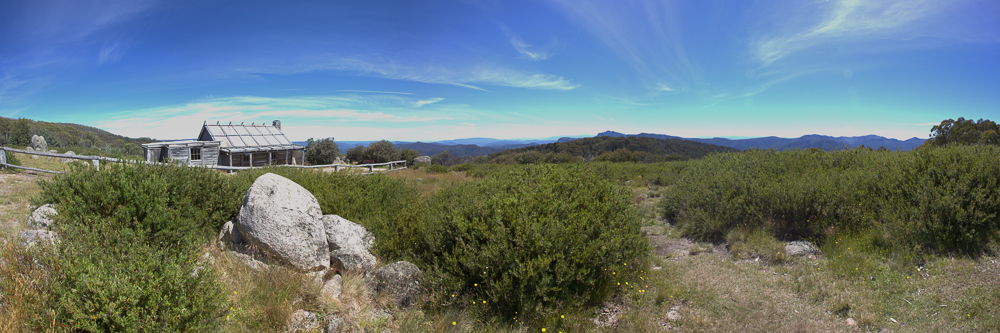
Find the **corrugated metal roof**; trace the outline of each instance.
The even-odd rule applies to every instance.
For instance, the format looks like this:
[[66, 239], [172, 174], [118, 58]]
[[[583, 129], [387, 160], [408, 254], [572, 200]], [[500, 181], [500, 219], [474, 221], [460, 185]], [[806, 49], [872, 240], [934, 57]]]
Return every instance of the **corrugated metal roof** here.
[[263, 151], [276, 150], [289, 150], [304, 149], [304, 147], [293, 143], [276, 127], [262, 124], [260, 125], [253, 124], [249, 125], [241, 124], [218, 124], [205, 124], [202, 133], [207, 133], [212, 141], [221, 141], [220, 149], [227, 152]]

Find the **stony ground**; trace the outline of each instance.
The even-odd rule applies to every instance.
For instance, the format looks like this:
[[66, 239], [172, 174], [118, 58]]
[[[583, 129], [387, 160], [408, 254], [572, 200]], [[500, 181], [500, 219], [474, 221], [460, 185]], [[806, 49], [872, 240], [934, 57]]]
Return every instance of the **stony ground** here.
[[[682, 237], [675, 227], [657, 217], [655, 213], [648, 215], [647, 226], [643, 227], [651, 246], [654, 263], [652, 269], [664, 272], [663, 276], [683, 300], [648, 309], [659, 313], [650, 315], [650, 321], [658, 317], [666, 331], [775, 332], [930, 332], [943, 331], [996, 332], [1000, 327], [1000, 260], [990, 253], [977, 258], [931, 257], [921, 266], [896, 268], [885, 258], [846, 251], [810, 258], [794, 258], [778, 263], [752, 258], [734, 258], [730, 253], [728, 244], [701, 243]], [[637, 189], [640, 207], [649, 207], [647, 200], [656, 200], [655, 189]], [[856, 272], [843, 272], [853, 267]]]

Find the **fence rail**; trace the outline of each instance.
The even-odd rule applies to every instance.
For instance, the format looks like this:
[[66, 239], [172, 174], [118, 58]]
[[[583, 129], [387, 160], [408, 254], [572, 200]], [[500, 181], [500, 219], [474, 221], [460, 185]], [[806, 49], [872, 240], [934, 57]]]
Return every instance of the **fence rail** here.
[[[124, 163], [142, 163], [150, 165], [156, 164], [173, 165], [177, 164], [152, 162], [137, 160], [120, 159], [100, 156], [74, 155], [62, 154], [38, 151], [32, 151], [0, 146], [0, 167], [7, 168], [14, 168], [40, 172], [60, 174], [64, 172], [26, 167], [9, 164], [6, 160], [6, 151], [11, 152], [48, 157], [76, 159], [81, 160], [89, 160], [98, 171], [100, 168], [100, 161]], [[333, 168], [335, 172], [355, 168], [361, 168], [368, 169], [368, 173], [362, 173], [357, 175], [368, 175], [378, 173], [390, 172], [407, 168], [406, 160], [383, 163], [375, 163], [355, 165], [339, 164], [317, 165], [306, 166], [298, 165], [276, 165], [274, 166], [313, 169], [322, 169]], [[214, 165], [209, 166], [192, 166], [195, 167], [204, 167], [218, 170], [237, 171], [263, 168], [263, 166], [238, 167]], [[387, 165], [388, 169], [384, 169]]]

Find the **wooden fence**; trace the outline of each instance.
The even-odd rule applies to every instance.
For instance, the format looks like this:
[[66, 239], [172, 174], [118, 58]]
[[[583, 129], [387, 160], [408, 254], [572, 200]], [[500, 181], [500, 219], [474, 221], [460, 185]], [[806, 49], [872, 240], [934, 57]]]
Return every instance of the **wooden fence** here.
[[[163, 164], [174, 165], [176, 164], [150, 162], [146, 161], [121, 159], [97, 156], [75, 155], [62, 154], [38, 151], [32, 151], [0, 146], [0, 167], [21, 169], [39, 172], [60, 174], [64, 172], [26, 167], [16, 165], [8, 164], [6, 160], [6, 151], [10, 152], [48, 157], [76, 159], [79, 160], [88, 160], [93, 164], [96, 169], [100, 170], [100, 161], [126, 163]], [[356, 168], [367, 169], [367, 172], [358, 175], [368, 175], [376, 173], [389, 172], [407, 168], [406, 160], [383, 163], [375, 163], [356, 165], [337, 164], [304, 166], [300, 165], [275, 165], [282, 167], [317, 169], [333, 168], [334, 172]], [[213, 165], [209, 166], [191, 166], [194, 167], [200, 167], [230, 171], [238, 171], [248, 169], [258, 169], [264, 167], [237, 167]]]

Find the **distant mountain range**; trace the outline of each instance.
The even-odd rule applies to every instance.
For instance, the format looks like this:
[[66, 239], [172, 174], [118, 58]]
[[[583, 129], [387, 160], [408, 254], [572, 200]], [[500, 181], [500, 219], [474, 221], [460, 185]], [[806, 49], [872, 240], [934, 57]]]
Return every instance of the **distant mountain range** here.
[[[738, 150], [775, 148], [781, 150], [817, 148], [829, 151], [837, 149], [853, 149], [862, 145], [876, 149], [882, 147], [891, 150], [907, 151], [923, 144], [926, 139], [912, 138], [904, 141], [873, 135], [850, 137], [837, 137], [818, 135], [807, 135], [797, 138], [764, 137], [743, 139], [715, 138], [686, 138], [661, 134], [644, 133], [636, 134], [627, 134], [611, 131], [605, 131], [594, 137], [645, 137], [663, 139], [680, 139], [733, 148]], [[414, 149], [422, 155], [432, 155], [446, 151], [455, 156], [484, 156], [507, 149], [513, 149], [558, 142], [566, 142], [588, 137], [589, 136], [575, 136], [571, 137], [553, 137], [537, 139], [522, 139], [508, 140], [488, 138], [470, 138], [429, 142], [418, 142], [396, 141], [392, 143], [398, 147]], [[343, 152], [357, 145], [365, 146], [375, 141], [335, 141]], [[306, 142], [294, 142], [304, 146]]]
[[862, 145], [876, 149], [882, 147], [891, 150], [898, 150], [905, 151], [910, 150], [924, 143], [925, 139], [913, 138], [903, 141], [875, 135], [852, 137], [837, 137], [818, 135], [807, 135], [797, 138], [790, 138], [768, 137], [741, 139], [713, 138], [706, 139], [698, 138], [683, 138], [660, 134], [643, 133], [629, 135], [611, 131], [607, 131], [598, 134], [598, 136], [609, 136], [613, 137], [632, 136], [658, 138], [664, 139], [669, 138], [676, 138], [734, 148], [741, 150], [754, 148], [759, 149], [767, 149], [774, 148], [780, 150], [817, 148], [829, 151], [836, 149], [849, 149], [856, 148]]

